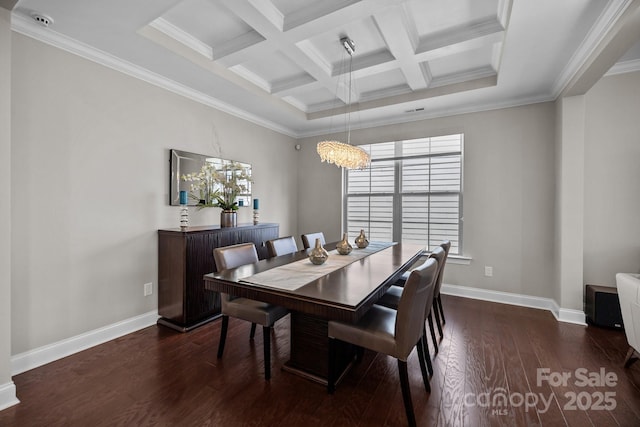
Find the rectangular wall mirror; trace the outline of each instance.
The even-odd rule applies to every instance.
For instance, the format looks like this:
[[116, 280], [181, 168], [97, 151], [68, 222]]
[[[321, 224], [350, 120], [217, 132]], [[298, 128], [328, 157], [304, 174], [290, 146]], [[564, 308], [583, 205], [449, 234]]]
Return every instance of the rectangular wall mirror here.
[[[187, 181], [182, 180], [182, 176], [195, 173], [199, 173], [205, 163], [211, 163], [216, 169], [223, 170], [226, 165], [235, 164], [239, 164], [248, 176], [251, 177], [251, 165], [246, 163], [239, 162], [193, 153], [172, 149], [170, 151], [170, 205], [177, 207], [180, 203], [179, 197], [180, 191], [186, 191], [192, 194], [191, 187], [192, 183]], [[246, 206], [250, 206], [251, 200], [251, 180], [246, 180], [241, 183], [246, 187], [247, 191], [238, 195], [236, 201], [240, 207]], [[189, 196], [187, 205], [196, 206], [199, 202], [195, 199]], [[223, 188], [220, 186], [219, 191]]]

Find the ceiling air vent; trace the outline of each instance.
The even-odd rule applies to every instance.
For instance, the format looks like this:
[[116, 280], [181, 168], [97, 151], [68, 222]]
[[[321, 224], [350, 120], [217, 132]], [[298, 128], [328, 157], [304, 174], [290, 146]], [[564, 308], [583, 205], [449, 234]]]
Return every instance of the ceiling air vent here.
[[53, 19], [45, 15], [38, 13], [33, 13], [31, 16], [37, 23], [44, 27], [48, 27], [53, 23]]

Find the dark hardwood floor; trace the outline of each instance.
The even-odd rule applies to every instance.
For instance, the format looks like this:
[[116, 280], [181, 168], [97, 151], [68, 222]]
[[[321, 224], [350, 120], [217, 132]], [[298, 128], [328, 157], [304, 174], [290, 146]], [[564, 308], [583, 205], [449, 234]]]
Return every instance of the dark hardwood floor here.
[[[305, 426], [401, 426], [406, 424], [395, 359], [366, 352], [363, 360], [351, 370], [332, 396], [320, 385], [280, 370], [288, 355], [288, 317], [278, 323], [273, 337], [272, 378], [270, 382], [263, 381], [262, 335], [259, 330], [254, 341], [249, 340], [249, 323], [231, 319], [224, 358], [217, 361], [216, 354], [220, 325], [219, 320], [182, 335], [164, 327], [153, 326], [14, 377], [20, 404], [0, 412], [0, 426]], [[448, 296], [443, 296], [446, 323], [439, 353], [432, 356], [434, 368], [431, 395], [424, 393], [416, 351], [409, 358], [410, 381], [418, 426], [565, 426], [640, 426], [640, 361], [627, 370], [621, 366], [628, 348], [624, 332], [558, 323], [549, 312]], [[583, 384], [584, 373], [599, 381], [601, 371], [608, 377], [609, 385]], [[539, 368], [546, 368], [551, 381], [539, 381]], [[563, 382], [558, 379], [563, 375], [571, 375]]]

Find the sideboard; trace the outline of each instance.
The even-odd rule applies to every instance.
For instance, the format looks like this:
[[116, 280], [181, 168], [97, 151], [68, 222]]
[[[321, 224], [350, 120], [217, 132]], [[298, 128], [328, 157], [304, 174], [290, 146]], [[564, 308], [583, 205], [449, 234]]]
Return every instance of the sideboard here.
[[205, 290], [203, 276], [216, 271], [213, 255], [213, 248], [242, 243], [254, 242], [259, 258], [263, 259], [267, 257], [266, 241], [279, 237], [279, 224], [266, 223], [254, 225], [241, 225], [234, 227], [204, 226], [190, 227], [184, 231], [179, 228], [158, 230], [158, 302], [159, 324], [184, 332], [192, 329], [218, 317], [220, 312], [220, 294]]

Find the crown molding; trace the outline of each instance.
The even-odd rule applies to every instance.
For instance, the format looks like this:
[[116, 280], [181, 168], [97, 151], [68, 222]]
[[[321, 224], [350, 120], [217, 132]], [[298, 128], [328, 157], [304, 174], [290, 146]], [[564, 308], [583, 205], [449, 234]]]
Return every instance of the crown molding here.
[[15, 32], [81, 57], [169, 91], [247, 121], [290, 137], [296, 138], [299, 136], [293, 130], [257, 116], [165, 77], [141, 67], [56, 32], [48, 28], [39, 26], [32, 20], [19, 13], [13, 12], [11, 22], [11, 29]]
[[610, 76], [627, 73], [633, 72], [640, 71], [640, 58], [635, 60], [631, 60], [617, 63], [603, 76]]
[[[14, 12], [12, 16], [11, 27], [13, 31], [94, 62], [110, 68], [205, 105], [282, 134], [297, 139], [327, 134], [326, 130], [320, 131], [298, 132], [252, 114], [162, 76], [118, 58], [36, 24], [29, 18]], [[553, 101], [557, 97], [539, 96], [471, 106], [439, 110], [435, 112], [428, 112], [413, 114], [406, 118], [400, 118], [396, 117], [383, 120], [378, 119], [357, 127], [352, 125], [352, 129], [363, 129], [396, 124], [400, 124], [455, 115], [499, 109], [549, 101]], [[282, 99], [299, 108], [291, 99]]]
[[305, 73], [302, 73], [295, 76], [289, 78], [276, 81], [271, 83], [271, 93], [274, 94], [286, 91], [291, 89], [306, 86], [315, 83], [316, 81], [313, 77]]
[[242, 65], [237, 65], [230, 67], [230, 70], [252, 83], [266, 92], [270, 94], [272, 89], [270, 83], [257, 74]]
[[[299, 139], [327, 134], [327, 129], [321, 130], [297, 131], [257, 116], [172, 80], [58, 33], [50, 28], [41, 27], [30, 18], [18, 11], [12, 11], [11, 29], [15, 32], [47, 44], [128, 75], [210, 107], [287, 136]], [[358, 126], [352, 126], [353, 130], [399, 124], [463, 114], [507, 108], [543, 102], [554, 101], [570, 79], [571, 71], [577, 69], [586, 59], [605, 35], [607, 30], [619, 17], [633, 0], [611, 0], [610, 4], [602, 14], [593, 30], [589, 34], [560, 77], [551, 94], [471, 105], [434, 111], [425, 111], [407, 114], [407, 117], [393, 117], [373, 120]], [[614, 65], [605, 75], [612, 75], [640, 71], [640, 60], [633, 60]], [[175, 37], [175, 32], [161, 22], [157, 22], [156, 29], [165, 33], [206, 57], [208, 51], [193, 47], [192, 40]], [[304, 104], [285, 95], [282, 99], [297, 108], [309, 112], [322, 110], [321, 105], [316, 105], [305, 108]], [[486, 31], [489, 23], [485, 21], [481, 27]], [[284, 90], [280, 81], [277, 90]], [[505, 1], [504, 5], [509, 5], [511, 1]]]
[[158, 18], [149, 24], [151, 27], [163, 33], [181, 43], [187, 47], [197, 52], [208, 59], [213, 60], [213, 51], [212, 47], [176, 26], [172, 24], [164, 18]]
[[457, 73], [436, 77], [431, 79], [430, 88], [441, 87], [473, 80], [494, 76], [497, 78], [498, 74], [492, 66], [485, 66]]
[[571, 80], [594, 52], [606, 36], [608, 32], [618, 20], [628, 7], [634, 0], [610, 0], [608, 5], [598, 19], [587, 35], [583, 40], [580, 46], [574, 53], [551, 90], [556, 99], [565, 89]]

